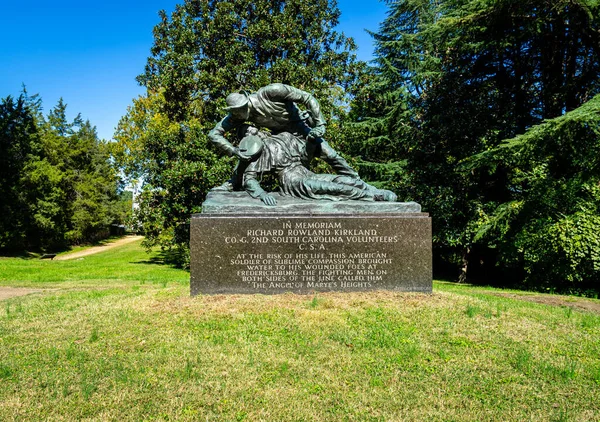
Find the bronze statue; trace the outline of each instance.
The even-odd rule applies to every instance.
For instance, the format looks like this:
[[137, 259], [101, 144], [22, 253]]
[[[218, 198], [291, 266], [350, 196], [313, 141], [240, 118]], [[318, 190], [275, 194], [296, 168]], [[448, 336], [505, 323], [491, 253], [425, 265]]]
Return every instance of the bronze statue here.
[[[305, 144], [302, 159], [304, 166], [309, 167], [313, 157], [318, 156], [328, 163], [339, 174], [358, 179], [359, 175], [323, 138], [326, 122], [321, 112], [319, 102], [310, 94], [294, 87], [279, 83], [274, 83], [261, 88], [255, 93], [248, 93], [244, 91], [228, 95], [226, 99], [228, 115], [219, 122], [208, 134], [209, 139], [220, 149], [230, 156], [236, 156], [243, 162], [249, 159], [227, 140], [224, 135], [229, 132], [242, 127], [247, 121], [262, 129], [267, 129], [274, 135], [285, 132], [301, 137]], [[303, 104], [308, 109], [303, 114], [295, 104]]]
[[[270, 172], [276, 173], [279, 179], [282, 194], [307, 199], [321, 199], [334, 200], [351, 199], [377, 201], [396, 201], [396, 195], [390, 191], [378, 189], [361, 180], [357, 172], [322, 138], [325, 132], [325, 121], [318, 102], [311, 94], [285, 84], [275, 83], [261, 88], [255, 93], [242, 92], [229, 94], [226, 99], [228, 115], [219, 122], [209, 133], [209, 139], [227, 155], [239, 157], [239, 161], [231, 180], [213, 190], [244, 190], [267, 205], [276, 205], [276, 198], [263, 190], [258, 181], [258, 176]], [[331, 165], [337, 174], [315, 174], [308, 169], [314, 156], [318, 156]], [[238, 148], [227, 140], [224, 135], [235, 130], [243, 138]], [[303, 104], [308, 111], [302, 113], [296, 104]]]

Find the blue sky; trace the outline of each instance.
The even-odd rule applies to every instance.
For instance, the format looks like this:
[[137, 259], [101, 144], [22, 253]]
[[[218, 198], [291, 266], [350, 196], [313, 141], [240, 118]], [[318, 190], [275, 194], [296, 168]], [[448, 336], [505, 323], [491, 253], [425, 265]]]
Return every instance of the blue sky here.
[[[101, 138], [110, 139], [118, 122], [133, 98], [145, 92], [136, 84], [135, 77], [142, 72], [152, 43], [152, 29], [157, 22], [159, 9], [172, 10], [178, 0], [125, 0], [119, 1], [109, 0], [92, 2], [22, 0], [4, 2], [0, 19], [0, 98], [19, 93], [23, 82], [31, 94], [40, 93], [46, 113], [62, 97], [68, 105], [68, 117], [72, 118], [78, 113], [95, 125]], [[373, 51], [372, 40], [364, 29], [376, 31], [385, 16], [386, 6], [378, 0], [337, 0], [342, 14], [338, 30], [355, 39], [359, 47], [358, 58], [370, 61]]]

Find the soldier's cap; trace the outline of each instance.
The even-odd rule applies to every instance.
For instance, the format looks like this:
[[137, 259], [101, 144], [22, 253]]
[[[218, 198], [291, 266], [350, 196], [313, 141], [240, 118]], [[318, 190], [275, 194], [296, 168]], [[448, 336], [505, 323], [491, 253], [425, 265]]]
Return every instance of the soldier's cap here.
[[249, 100], [249, 95], [247, 91], [240, 91], [238, 92], [229, 94], [226, 98], [227, 108], [226, 106], [225, 110], [229, 110], [236, 109], [244, 107], [248, 104]]
[[263, 141], [259, 136], [253, 135], [248, 135], [243, 138], [240, 142], [238, 147], [240, 152], [247, 156], [252, 157], [252, 159], [258, 158], [262, 152], [264, 145]]

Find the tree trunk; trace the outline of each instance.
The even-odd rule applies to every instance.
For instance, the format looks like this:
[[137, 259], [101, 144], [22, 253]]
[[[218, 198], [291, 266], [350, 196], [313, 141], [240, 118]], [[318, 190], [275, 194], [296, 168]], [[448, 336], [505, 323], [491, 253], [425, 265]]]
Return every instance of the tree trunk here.
[[462, 263], [461, 272], [459, 276], [458, 282], [461, 283], [465, 283], [467, 280], [467, 276], [469, 259], [470, 247], [465, 247], [463, 250], [462, 259]]

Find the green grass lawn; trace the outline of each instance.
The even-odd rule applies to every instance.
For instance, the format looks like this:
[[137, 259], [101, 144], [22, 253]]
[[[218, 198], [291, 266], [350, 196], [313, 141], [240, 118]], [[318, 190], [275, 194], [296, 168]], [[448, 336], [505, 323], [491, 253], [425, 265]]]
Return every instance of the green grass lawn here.
[[502, 291], [437, 282], [432, 296], [378, 292], [368, 293], [260, 296], [211, 296], [189, 297], [189, 273], [160, 264], [159, 255], [147, 255], [137, 243], [73, 261], [49, 261], [0, 257], [0, 286], [37, 288], [44, 291], [0, 302], [0, 420], [298, 420], [440, 420], [449, 421], [520, 420], [600, 421], [600, 315], [563, 306], [550, 306], [497, 295]]

